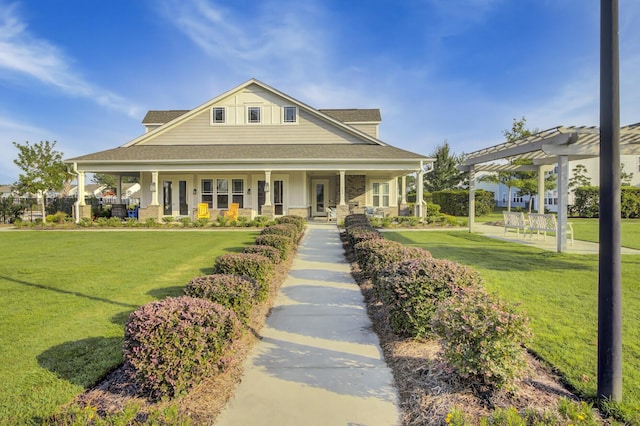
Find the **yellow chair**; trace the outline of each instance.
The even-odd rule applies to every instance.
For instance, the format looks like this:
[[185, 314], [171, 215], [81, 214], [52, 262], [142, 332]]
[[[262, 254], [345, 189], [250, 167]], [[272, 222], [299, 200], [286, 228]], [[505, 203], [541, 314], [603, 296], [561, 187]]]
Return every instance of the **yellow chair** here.
[[229, 219], [236, 220], [238, 219], [239, 209], [239, 203], [231, 203], [228, 211], [224, 212], [224, 217]]
[[210, 215], [207, 203], [198, 203], [197, 218], [200, 219], [204, 219], [202, 218], [209, 219]]

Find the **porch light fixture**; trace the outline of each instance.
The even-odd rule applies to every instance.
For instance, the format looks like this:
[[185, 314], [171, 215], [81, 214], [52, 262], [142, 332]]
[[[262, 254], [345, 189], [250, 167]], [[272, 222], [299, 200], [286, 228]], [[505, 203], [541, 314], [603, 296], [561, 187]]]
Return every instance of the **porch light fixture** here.
[[193, 195], [197, 195], [197, 190], [195, 187], [193, 190]]
[[265, 182], [264, 187], [264, 192], [268, 192], [270, 191], [270, 187], [269, 182]]
[[247, 194], [250, 195], [251, 193], [251, 188], [248, 188], [247, 190]]

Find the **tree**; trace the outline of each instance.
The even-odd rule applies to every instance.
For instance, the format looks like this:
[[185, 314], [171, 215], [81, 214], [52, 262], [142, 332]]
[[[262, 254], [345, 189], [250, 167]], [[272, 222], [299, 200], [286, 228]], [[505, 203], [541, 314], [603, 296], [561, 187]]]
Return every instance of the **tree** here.
[[514, 117], [511, 130], [506, 129], [502, 132], [508, 142], [514, 142], [518, 140], [523, 139], [531, 135], [539, 132], [538, 128], [531, 130], [526, 128], [526, 118], [523, 116], [519, 121]]
[[433, 169], [424, 175], [425, 189], [430, 192], [452, 189], [459, 185], [463, 181], [463, 177], [457, 167], [460, 163], [462, 157], [456, 155], [450, 152], [450, 148], [446, 139], [443, 144], [436, 147], [435, 151], [430, 155], [436, 159], [433, 165]]
[[[117, 187], [117, 176], [113, 175], [105, 174], [100, 174], [98, 173], [93, 176], [92, 181], [97, 184], [104, 185], [107, 189], [111, 189], [115, 190]], [[136, 177], [127, 176], [123, 176], [121, 182], [124, 183], [137, 183], [139, 179]]]
[[575, 168], [572, 169], [573, 177], [569, 179], [568, 186], [570, 190], [574, 190], [575, 188], [582, 187], [591, 186], [591, 179], [588, 175], [588, 172], [585, 166], [581, 164], [577, 164]]
[[624, 163], [620, 163], [620, 173], [621, 185], [624, 186], [631, 186], [632, 178], [633, 180], [633, 172], [625, 172], [624, 169]]
[[32, 145], [27, 141], [24, 145], [13, 142], [14, 146], [18, 149], [18, 158], [13, 161], [23, 172], [19, 175], [19, 179], [14, 185], [17, 193], [22, 195], [26, 193], [37, 194], [41, 194], [40, 200], [41, 204], [42, 219], [45, 220], [45, 200], [47, 191], [58, 191], [63, 188], [65, 181], [70, 179], [71, 175], [62, 161], [63, 153], [59, 152], [54, 149], [57, 142], [51, 143], [47, 141]]

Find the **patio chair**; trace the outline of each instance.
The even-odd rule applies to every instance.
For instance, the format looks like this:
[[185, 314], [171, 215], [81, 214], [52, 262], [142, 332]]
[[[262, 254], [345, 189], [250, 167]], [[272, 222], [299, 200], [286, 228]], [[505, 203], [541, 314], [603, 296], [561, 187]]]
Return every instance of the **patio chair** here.
[[327, 221], [329, 222], [338, 220], [337, 219], [337, 217], [336, 208], [332, 207], [328, 207], [327, 210]]
[[229, 208], [230, 209], [225, 212], [224, 213], [224, 217], [229, 219], [236, 220], [238, 219], [239, 211], [239, 203], [231, 203]]
[[209, 219], [210, 215], [207, 203], [200, 203], [198, 204], [197, 217], [199, 219], [204, 219], [202, 218]]

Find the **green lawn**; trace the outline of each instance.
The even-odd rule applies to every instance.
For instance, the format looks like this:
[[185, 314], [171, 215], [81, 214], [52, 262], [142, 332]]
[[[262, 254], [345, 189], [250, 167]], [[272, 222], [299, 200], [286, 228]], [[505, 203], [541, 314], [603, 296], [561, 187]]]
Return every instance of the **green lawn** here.
[[219, 231], [132, 231], [2, 231], [0, 235], [0, 303], [3, 307], [0, 322], [0, 424], [39, 423], [39, 419], [50, 415], [57, 406], [67, 402], [122, 362], [121, 349], [124, 324], [129, 313], [139, 306], [152, 300], [181, 294], [183, 286], [194, 276], [210, 273], [215, 258], [222, 253], [242, 250], [245, 245], [253, 243], [257, 232]]
[[[399, 232], [384, 232], [386, 238], [427, 249], [437, 258], [444, 258], [468, 265], [479, 271], [485, 279], [487, 288], [498, 293], [503, 299], [519, 303], [530, 318], [535, 336], [531, 349], [560, 370], [571, 385], [586, 395], [595, 396], [596, 389], [597, 349], [597, 280], [598, 260], [596, 255], [572, 255], [546, 252], [536, 248], [487, 238], [479, 235], [462, 232]], [[623, 297], [623, 377], [624, 400], [621, 408], [640, 422], [640, 279], [640, 255], [623, 255], [622, 271]]]

